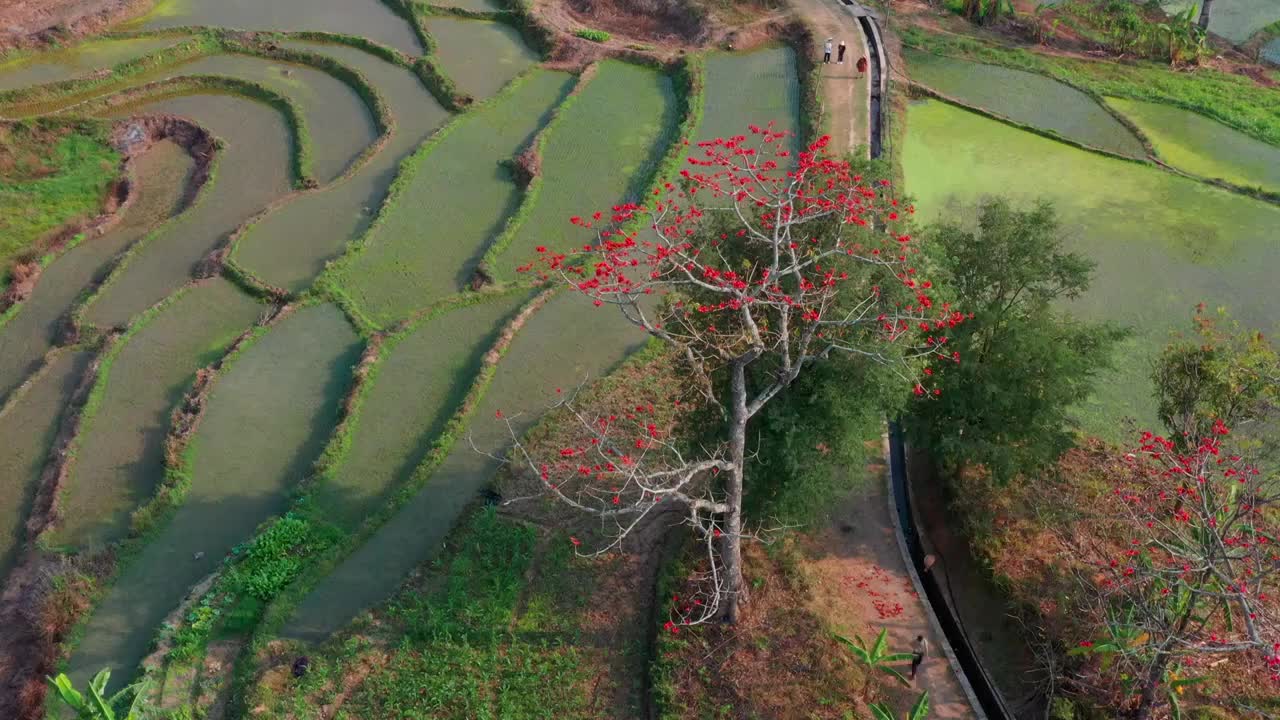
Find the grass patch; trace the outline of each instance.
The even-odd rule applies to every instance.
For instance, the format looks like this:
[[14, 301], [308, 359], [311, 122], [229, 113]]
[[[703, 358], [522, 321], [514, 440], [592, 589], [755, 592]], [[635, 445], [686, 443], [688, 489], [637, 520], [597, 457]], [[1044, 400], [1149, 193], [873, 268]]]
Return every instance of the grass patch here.
[[433, 55], [436, 62], [461, 90], [473, 98], [484, 99], [495, 95], [503, 86], [525, 71], [538, 60], [536, 53], [526, 46], [516, 30], [506, 25], [493, 22], [439, 16], [426, 19], [427, 27], [432, 31], [436, 46]]
[[915, 27], [902, 29], [902, 39], [906, 45], [933, 53], [1034, 72], [1051, 77], [1095, 96], [1113, 96], [1169, 104], [1200, 113], [1270, 144], [1280, 146], [1280, 116], [1275, 109], [1280, 101], [1280, 90], [1262, 87], [1248, 78], [1201, 68], [1194, 72], [1173, 73], [1163, 64], [1140, 62], [1127, 63], [1092, 61], [1044, 55], [1026, 50], [1001, 46], [962, 36], [936, 35]]
[[748, 124], [764, 125], [772, 121], [778, 130], [799, 131], [800, 95], [795, 54], [791, 48], [778, 46], [742, 53], [715, 52], [708, 54], [705, 63], [705, 94], [703, 119], [689, 137], [693, 142], [745, 134]]
[[108, 143], [109, 122], [88, 120], [65, 121], [43, 119], [0, 124], [0, 291], [9, 284], [11, 265], [16, 261], [34, 261], [44, 252], [39, 242], [67, 223], [90, 218], [100, 212], [108, 188], [119, 173], [120, 156]]
[[575, 36], [597, 43], [603, 43], [607, 42], [611, 39], [612, 35], [607, 31], [584, 28], [574, 32]]

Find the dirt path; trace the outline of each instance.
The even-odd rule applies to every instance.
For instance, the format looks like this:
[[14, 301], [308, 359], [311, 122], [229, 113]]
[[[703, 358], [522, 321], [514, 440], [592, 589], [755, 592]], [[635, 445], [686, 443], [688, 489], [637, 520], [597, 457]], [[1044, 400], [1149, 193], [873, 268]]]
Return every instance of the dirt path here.
[[917, 635], [927, 636], [931, 650], [912, 689], [894, 685], [887, 693], [900, 712], [905, 711], [923, 689], [930, 692], [931, 717], [940, 720], [968, 719], [976, 717], [946, 659], [939, 650], [942, 639], [934, 634], [921, 602], [914, 591], [890, 521], [886, 482], [887, 466], [880, 462], [867, 466], [863, 484], [841, 500], [828, 526], [810, 535], [805, 549], [810, 561], [807, 565], [813, 585], [811, 607], [830, 622], [835, 630], [851, 637], [855, 634], [871, 643], [882, 628], [888, 628], [891, 651], [906, 652]]
[[856, 65], [858, 58], [868, 56], [862, 32], [854, 16], [837, 0], [791, 0], [792, 7], [812, 28], [818, 44], [812, 49], [820, 61], [822, 50], [821, 43], [827, 38], [833, 38], [833, 47], [843, 40], [848, 46], [844, 64], [838, 64], [834, 51], [831, 64], [820, 65], [823, 79], [822, 95], [829, 133], [841, 149], [853, 150], [869, 143], [868, 119], [869, 115], [869, 73], [858, 73]]

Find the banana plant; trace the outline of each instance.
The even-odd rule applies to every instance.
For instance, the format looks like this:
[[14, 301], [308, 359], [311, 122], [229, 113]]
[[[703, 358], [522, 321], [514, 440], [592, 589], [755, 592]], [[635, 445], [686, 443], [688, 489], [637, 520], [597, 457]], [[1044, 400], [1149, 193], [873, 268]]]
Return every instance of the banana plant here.
[[833, 636], [848, 647], [856, 659], [872, 669], [881, 671], [894, 677], [904, 685], [909, 686], [911, 682], [901, 672], [889, 665], [893, 663], [907, 661], [913, 657], [910, 653], [890, 653], [887, 644], [887, 628], [881, 630], [874, 644], [869, 649], [860, 636], [855, 636], [856, 642], [838, 634]]
[[[905, 720], [922, 720], [927, 717], [930, 709], [928, 691], [924, 691], [905, 716]], [[870, 707], [874, 720], [897, 720], [891, 708], [887, 704], [873, 703]]]
[[[56, 677], [47, 679], [61, 701], [75, 712], [78, 720], [141, 720], [144, 691], [144, 683], [140, 682], [127, 687], [108, 698], [105, 694], [110, 675], [109, 669], [103, 669], [91, 680], [87, 689], [88, 698], [78, 691], [65, 673], [61, 673]], [[119, 715], [116, 710], [131, 693], [132, 700], [125, 714]]]

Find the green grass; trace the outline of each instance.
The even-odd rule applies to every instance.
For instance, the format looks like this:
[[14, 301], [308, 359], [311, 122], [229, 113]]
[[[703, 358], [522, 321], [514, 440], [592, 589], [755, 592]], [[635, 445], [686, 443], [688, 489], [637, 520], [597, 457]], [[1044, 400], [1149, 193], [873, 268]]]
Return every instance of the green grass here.
[[[1242, 43], [1259, 30], [1271, 23], [1280, 21], [1280, 6], [1272, 0], [1233, 0], [1229, 2], [1216, 3], [1213, 8], [1210, 23], [1210, 31], [1223, 36], [1235, 43]], [[1170, 12], [1176, 12], [1192, 5], [1200, 6], [1199, 0], [1166, 0], [1161, 4]], [[1194, 17], [1199, 17], [1198, 9]]]
[[1112, 96], [1170, 104], [1198, 112], [1270, 144], [1280, 146], [1280, 89], [1262, 87], [1246, 77], [1222, 73], [1202, 68], [1188, 73], [1172, 73], [1164, 64], [1143, 62], [1119, 63], [1047, 56], [1021, 49], [989, 44], [968, 37], [933, 35], [917, 28], [908, 28], [901, 31], [905, 45], [936, 53], [1043, 74], [1098, 96]]
[[[389, 636], [397, 642], [385, 665], [375, 668], [345, 701], [342, 710], [344, 718], [393, 717], [406, 719], [477, 718], [583, 718], [595, 716], [587, 702], [588, 672], [581, 666], [578, 649], [566, 644], [577, 618], [556, 601], [566, 594], [557, 572], [530, 592], [525, 581], [536, 556], [545, 552], [552, 570], [563, 570], [571, 560], [563, 550], [539, 551], [537, 533], [529, 526], [498, 517], [491, 509], [476, 512], [453, 537], [446, 554], [429, 573], [433, 578], [426, 588], [411, 587], [388, 606]], [[313, 658], [313, 670], [296, 685], [292, 697], [279, 698], [277, 710], [290, 711], [300, 718], [315, 717], [316, 699], [332, 696], [331, 682], [363, 647], [357, 638]], [[566, 614], [545, 625], [522, 609], [522, 598], [536, 607], [556, 607]], [[567, 538], [556, 537], [553, 542], [568, 548]], [[558, 597], [541, 597], [547, 590]]]
[[535, 181], [537, 190], [528, 193], [519, 216], [498, 243], [491, 268], [499, 278], [516, 278], [515, 268], [536, 258], [537, 245], [563, 250], [594, 240], [594, 231], [570, 225], [570, 216], [588, 217], [595, 211], [609, 212], [611, 207], [627, 199], [635, 200], [644, 192], [671, 139], [672, 130], [678, 121], [670, 78], [653, 70], [615, 61], [601, 62], [596, 73], [556, 118], [541, 148], [541, 176]]
[[1146, 426], [1154, 422], [1148, 363], [1168, 339], [1170, 330], [1183, 327], [1197, 302], [1228, 306], [1244, 324], [1270, 334], [1277, 327], [1268, 299], [1266, 273], [1280, 262], [1280, 249], [1274, 241], [1275, 228], [1280, 226], [1280, 208], [1150, 167], [1088, 153], [934, 100], [910, 106], [907, 141], [902, 156], [908, 191], [916, 197], [923, 222], [942, 217], [968, 218], [979, 197], [1000, 193], [1024, 204], [1042, 196], [1056, 201], [1068, 247], [1099, 262], [1091, 291], [1068, 307], [1088, 319], [1111, 319], [1134, 328], [1134, 335], [1117, 351], [1115, 370], [1101, 377], [1095, 397], [1080, 412], [1086, 430], [1114, 440], [1124, 416], [1135, 416]]
[[912, 79], [963, 103], [984, 109], [1037, 128], [1051, 131], [1081, 143], [1131, 157], [1144, 158], [1147, 153], [1138, 138], [1091, 97], [1071, 87], [1041, 75], [993, 65], [978, 64], [908, 49], [903, 53]]
[[609, 41], [612, 36], [609, 32], [601, 30], [583, 28], [574, 32], [575, 36], [598, 43], [604, 43]]
[[35, 243], [69, 222], [91, 218], [100, 212], [109, 185], [119, 173], [120, 156], [108, 143], [106, 123], [90, 121], [70, 122], [43, 120], [0, 125], [0, 290], [8, 284], [11, 263], [20, 258], [37, 259], [42, 251]]
[[778, 130], [798, 130], [800, 95], [794, 52], [788, 47], [770, 47], [746, 53], [710, 53], [705, 61], [705, 96], [703, 120], [688, 140], [695, 142], [748, 133], [748, 124], [764, 125], [772, 120]]
[[1106, 101], [1141, 128], [1153, 145], [1161, 159], [1174, 167], [1199, 176], [1224, 180], [1244, 187], [1259, 187], [1270, 192], [1280, 192], [1280, 147], [1268, 145], [1214, 121], [1186, 110], [1147, 102], [1111, 98]]
[[384, 326], [465, 286], [485, 244], [516, 205], [518, 192], [502, 162], [511, 158], [541, 124], [544, 116], [564, 95], [572, 76], [538, 69], [532, 75], [484, 105], [456, 119], [406, 162], [378, 217], [352, 254], [336, 264], [328, 278], [341, 288], [373, 323]]
[[105, 666], [113, 669], [113, 682], [123, 682], [133, 674], [161, 620], [175, 607], [192, 585], [219, 566], [222, 559], [237, 543], [249, 539], [258, 525], [283, 508], [289, 491], [303, 479], [337, 419], [339, 402], [349, 382], [350, 368], [359, 353], [358, 339], [340, 311], [330, 305], [306, 307], [276, 324], [240, 354], [218, 380], [210, 396], [207, 409], [184, 459], [190, 486], [178, 508], [128, 563], [84, 629], [83, 639], [72, 654], [71, 667], [77, 681]]
[[251, 327], [264, 308], [225, 280], [217, 279], [181, 292], [162, 306], [140, 317], [104, 360], [97, 384], [84, 410], [80, 432], [73, 446], [74, 460], [61, 497], [60, 512], [63, 518], [51, 542], [76, 547], [99, 545], [122, 537], [128, 530], [131, 511], [149, 497], [164, 477], [164, 438], [169, 428], [169, 414], [191, 384], [195, 372], [220, 356], [235, 338]]

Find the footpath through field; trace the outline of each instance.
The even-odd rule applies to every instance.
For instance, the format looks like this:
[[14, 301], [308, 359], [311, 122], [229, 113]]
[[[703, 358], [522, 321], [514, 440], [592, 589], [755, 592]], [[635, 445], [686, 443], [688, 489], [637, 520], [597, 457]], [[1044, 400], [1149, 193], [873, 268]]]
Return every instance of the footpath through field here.
[[[857, 72], [858, 59], [869, 56], [863, 34], [855, 17], [839, 0], [791, 0], [792, 7], [812, 29], [815, 41], [813, 51], [819, 62], [823, 81], [821, 93], [829, 132], [837, 149], [853, 150], [862, 145], [869, 145], [869, 71]], [[833, 52], [830, 64], [821, 65], [823, 41], [832, 37]], [[835, 49], [842, 40], [848, 45], [844, 63], [840, 65]]]
[[[925, 635], [931, 650], [912, 689], [900, 688], [888, 691], [896, 707], [906, 708], [922, 690], [930, 691], [930, 717], [946, 720], [976, 717], [941, 648], [946, 640], [934, 631], [921, 600], [915, 593], [894, 533], [885, 478], [886, 464], [872, 463], [858, 486], [840, 502], [827, 526], [811, 534], [808, 543], [809, 571], [814, 583], [810, 604], [839, 632], [858, 635], [871, 642], [883, 627], [888, 629], [891, 651], [906, 652], [917, 635]], [[818, 44], [812, 49], [821, 61], [822, 41], [833, 37], [833, 47], [843, 39], [848, 46], [844, 64], [838, 64], [833, 52], [832, 64], [822, 67], [823, 97], [829, 130], [837, 149], [852, 149], [869, 144], [870, 95], [868, 73], [857, 73], [857, 60], [869, 53], [857, 18], [837, 0], [792, 0], [793, 9], [812, 27]]]

